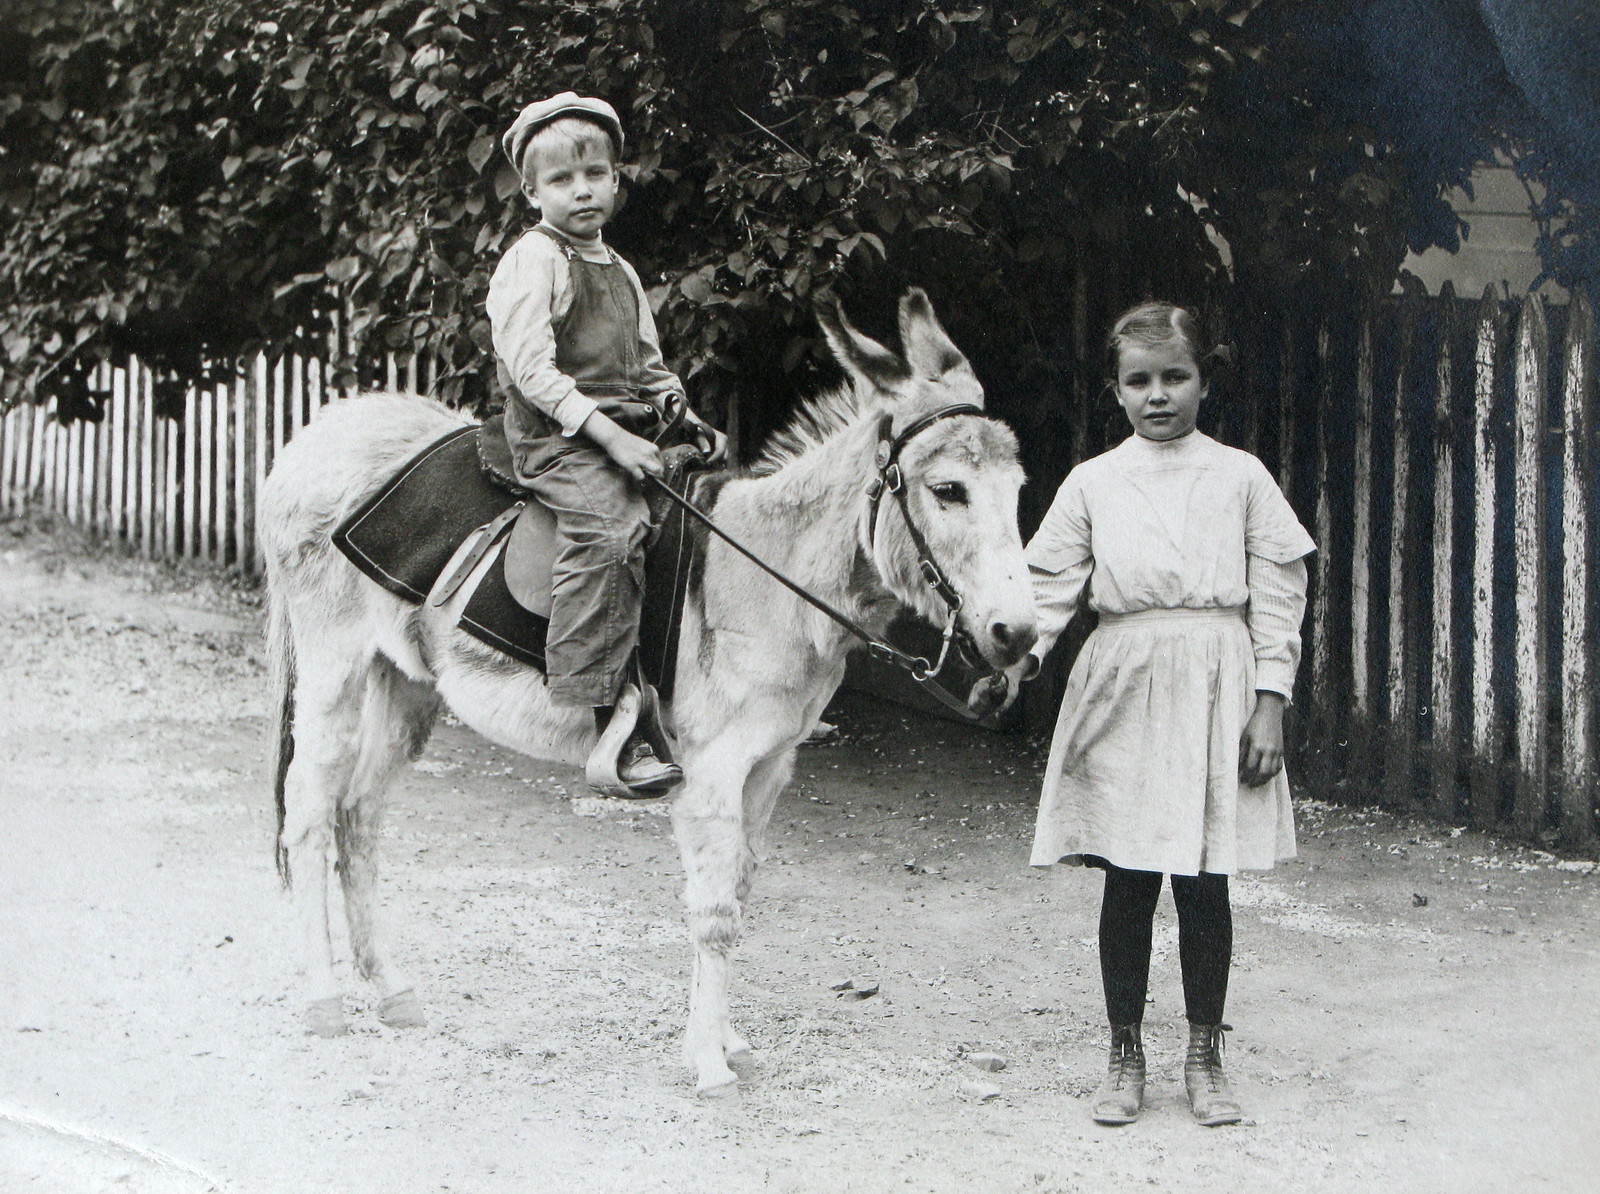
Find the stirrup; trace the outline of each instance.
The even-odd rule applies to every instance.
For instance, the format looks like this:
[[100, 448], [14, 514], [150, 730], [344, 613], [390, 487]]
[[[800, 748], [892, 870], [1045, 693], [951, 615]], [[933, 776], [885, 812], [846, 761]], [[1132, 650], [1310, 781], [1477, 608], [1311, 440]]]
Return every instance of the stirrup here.
[[[605, 795], [626, 799], [657, 798], [682, 781], [683, 773], [671, 757], [670, 745], [660, 724], [659, 702], [654, 687], [642, 681], [625, 683], [610, 720], [601, 732], [585, 764], [585, 779], [589, 786]], [[637, 775], [623, 776], [622, 754], [636, 738], [646, 747], [657, 765]]]
[[605, 795], [624, 797], [633, 794], [618, 775], [618, 762], [621, 751], [633, 733], [638, 722], [642, 701], [642, 695], [638, 686], [630, 682], [625, 684], [616, 702], [610, 720], [600, 733], [585, 763], [584, 775], [586, 784]]

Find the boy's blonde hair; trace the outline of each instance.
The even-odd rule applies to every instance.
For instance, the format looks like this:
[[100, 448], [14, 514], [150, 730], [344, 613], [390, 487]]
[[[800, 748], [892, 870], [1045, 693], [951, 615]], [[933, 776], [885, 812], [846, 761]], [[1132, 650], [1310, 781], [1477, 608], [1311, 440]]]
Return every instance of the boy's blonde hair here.
[[618, 161], [618, 148], [611, 132], [600, 122], [573, 115], [560, 117], [540, 127], [527, 138], [518, 168], [523, 180], [530, 180], [536, 153], [563, 147], [575, 152], [596, 145], [603, 145], [607, 158], [614, 167]]

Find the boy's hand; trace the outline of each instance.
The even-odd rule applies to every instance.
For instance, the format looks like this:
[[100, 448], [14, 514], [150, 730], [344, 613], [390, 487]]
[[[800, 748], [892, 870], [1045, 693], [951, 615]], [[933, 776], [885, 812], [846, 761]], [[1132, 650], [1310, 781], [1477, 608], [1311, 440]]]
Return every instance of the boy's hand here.
[[712, 465], [721, 465], [726, 461], [728, 452], [728, 439], [723, 433], [706, 423], [690, 409], [684, 417], [684, 426], [700, 441], [706, 461]]
[[1241, 782], [1248, 786], [1258, 786], [1265, 783], [1278, 773], [1283, 765], [1283, 751], [1284, 741], [1282, 723], [1285, 699], [1281, 694], [1258, 690], [1255, 708], [1244, 730], [1241, 741], [1239, 774]]
[[656, 445], [626, 430], [597, 409], [581, 425], [581, 431], [606, 452], [615, 463], [637, 481], [642, 481], [646, 475], [660, 478], [664, 473], [664, 464], [661, 451]]

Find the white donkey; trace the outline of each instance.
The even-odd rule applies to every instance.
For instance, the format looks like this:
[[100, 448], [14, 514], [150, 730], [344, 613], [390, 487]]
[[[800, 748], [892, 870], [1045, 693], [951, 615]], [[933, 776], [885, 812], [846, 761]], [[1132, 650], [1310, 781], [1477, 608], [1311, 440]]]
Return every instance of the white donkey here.
[[[330, 541], [333, 530], [411, 456], [467, 419], [437, 403], [411, 396], [368, 395], [334, 403], [284, 449], [263, 490], [258, 522], [267, 575], [270, 653], [279, 706], [277, 783], [280, 869], [294, 885], [309, 985], [308, 1026], [323, 1036], [346, 1031], [329, 938], [330, 871], [341, 881], [355, 966], [380, 992], [379, 1016], [390, 1025], [421, 1025], [423, 1011], [409, 981], [392, 965], [374, 919], [374, 869], [385, 789], [399, 766], [418, 757], [442, 703], [486, 738], [536, 756], [579, 762], [594, 738], [589, 711], [554, 707], [539, 671], [500, 655], [457, 628], [461, 602], [407, 604], [358, 572]], [[939, 623], [950, 617], [996, 670], [1018, 660], [1035, 639], [1033, 608], [1015, 513], [1022, 476], [1012, 432], [977, 412], [945, 412], [945, 407], [983, 404], [982, 387], [920, 290], [911, 290], [900, 302], [901, 356], [859, 333], [835, 307], [818, 312], [829, 344], [847, 375], [846, 384], [809, 402], [752, 467], [723, 480], [711, 514], [719, 526], [814, 595], [879, 635], [901, 605]], [[695, 954], [684, 1049], [702, 1094], [735, 1089], [728, 1058], [749, 1049], [729, 1020], [729, 962], [775, 800], [791, 775], [795, 752], [841, 681], [853, 635], [713, 536], [683, 615], [673, 716], [685, 781], [673, 798], [672, 820], [686, 875], [687, 920]], [[897, 438], [898, 494], [874, 502], [866, 490], [881, 468], [885, 429]], [[940, 599], [918, 564], [931, 555], [960, 599], [958, 616]]]

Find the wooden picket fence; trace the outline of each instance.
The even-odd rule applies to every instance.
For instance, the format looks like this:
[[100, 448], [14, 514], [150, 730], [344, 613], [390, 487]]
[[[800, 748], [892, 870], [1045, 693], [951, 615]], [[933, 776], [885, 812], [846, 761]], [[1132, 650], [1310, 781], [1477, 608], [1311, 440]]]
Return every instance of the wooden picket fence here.
[[[255, 498], [279, 450], [328, 401], [346, 392], [329, 382], [330, 368], [320, 360], [289, 356], [272, 361], [262, 355], [247, 363], [234, 381], [188, 392], [182, 417], [169, 419], [153, 414], [151, 372], [135, 358], [97, 371], [91, 385], [109, 396], [101, 421], [57, 422], [53, 405], [19, 406], [0, 418], [0, 515], [47, 510], [96, 535], [123, 541], [150, 558], [202, 560], [253, 576], [260, 570], [255, 538]], [[426, 363], [388, 359], [376, 384], [425, 393], [429, 381]]]
[[1319, 545], [1300, 690], [1309, 778], [1314, 788], [1405, 806], [1457, 823], [1512, 827], [1524, 837], [1588, 841], [1596, 828], [1597, 644], [1600, 640], [1594, 569], [1600, 511], [1600, 455], [1596, 455], [1596, 318], [1584, 296], [1557, 307], [1536, 296], [1459, 301], [1448, 290], [1439, 300], [1390, 299], [1355, 320], [1335, 321], [1318, 312], [1266, 321], [1245, 352], [1249, 367], [1220, 432], [1268, 461]]
[[[1207, 429], [1265, 459], [1318, 542], [1305, 662], [1297, 703], [1305, 744], [1300, 762], [1312, 790], [1408, 806], [1446, 820], [1585, 842], [1595, 835], [1600, 616], [1594, 568], [1600, 497], [1596, 420], [1596, 318], [1584, 298], [1553, 308], [1537, 297], [1507, 300], [1490, 292], [1481, 299], [1388, 300], [1356, 318], [1331, 319], [1318, 310], [1253, 320], [1237, 378], [1220, 384]], [[100, 423], [58, 424], [50, 407], [18, 407], [0, 419], [0, 514], [45, 509], [152, 557], [198, 559], [256, 574], [254, 499], [278, 449], [337, 392], [318, 360], [257, 358], [235, 382], [189, 393], [181, 420], [152, 418], [149, 372], [135, 360], [103, 370], [98, 382], [112, 396]], [[1075, 459], [1126, 433], [1111, 420], [1091, 421], [1084, 395], [1068, 424]], [[380, 382], [426, 393], [427, 369], [390, 360]]]

